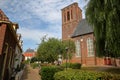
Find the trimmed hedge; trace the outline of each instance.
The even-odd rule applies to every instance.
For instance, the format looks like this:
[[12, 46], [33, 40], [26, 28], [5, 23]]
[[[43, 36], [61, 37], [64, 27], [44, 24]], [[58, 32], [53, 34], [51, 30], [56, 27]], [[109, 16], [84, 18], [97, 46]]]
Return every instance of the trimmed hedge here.
[[58, 66], [45, 66], [43, 67], [42, 67], [40, 71], [41, 79], [44, 80], [54, 80], [54, 78], [53, 77], [56, 72], [61, 71], [64, 69]]
[[72, 69], [80, 69], [81, 68], [81, 64], [79, 63], [72, 63], [71, 66]]
[[78, 69], [82, 68], [81, 67], [81, 64], [79, 63], [65, 63], [61, 65], [62, 67], [66, 68], [66, 66], [67, 64], [67, 68]]
[[66, 71], [62, 71], [58, 72], [54, 75], [54, 79], [57, 80], [120, 80], [120, 75], [116, 75], [108, 73], [102, 72], [87, 71], [79, 70], [68, 70]]

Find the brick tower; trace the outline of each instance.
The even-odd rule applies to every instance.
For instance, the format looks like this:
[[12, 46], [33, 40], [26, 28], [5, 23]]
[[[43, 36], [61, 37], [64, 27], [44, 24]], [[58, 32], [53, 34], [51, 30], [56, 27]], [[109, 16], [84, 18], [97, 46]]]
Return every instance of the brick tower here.
[[62, 40], [66, 40], [70, 38], [74, 31], [78, 23], [82, 18], [82, 10], [78, 7], [78, 3], [74, 3], [70, 5], [62, 9], [61, 8], [62, 14]]

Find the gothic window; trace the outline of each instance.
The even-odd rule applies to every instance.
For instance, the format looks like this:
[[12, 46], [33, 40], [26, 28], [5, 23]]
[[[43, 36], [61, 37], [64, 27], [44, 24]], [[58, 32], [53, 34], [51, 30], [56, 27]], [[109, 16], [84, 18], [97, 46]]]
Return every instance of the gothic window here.
[[73, 19], [73, 14], [71, 9], [71, 19]]
[[94, 52], [93, 45], [93, 39], [89, 38], [87, 40], [87, 49], [88, 57], [94, 56]]
[[76, 49], [76, 57], [77, 57], [81, 56], [80, 49], [80, 41], [77, 40], [75, 43]]
[[64, 22], [66, 22], [66, 13], [64, 13]]
[[69, 22], [70, 18], [70, 12], [68, 10], [67, 15], [67, 19]]

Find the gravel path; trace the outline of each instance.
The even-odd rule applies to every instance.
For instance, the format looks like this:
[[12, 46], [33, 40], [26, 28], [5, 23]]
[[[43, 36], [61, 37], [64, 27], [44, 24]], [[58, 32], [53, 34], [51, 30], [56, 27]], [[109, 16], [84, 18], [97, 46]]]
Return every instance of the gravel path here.
[[27, 65], [24, 70], [21, 80], [41, 80], [40, 77], [39, 73], [39, 69], [33, 69], [31, 66]]

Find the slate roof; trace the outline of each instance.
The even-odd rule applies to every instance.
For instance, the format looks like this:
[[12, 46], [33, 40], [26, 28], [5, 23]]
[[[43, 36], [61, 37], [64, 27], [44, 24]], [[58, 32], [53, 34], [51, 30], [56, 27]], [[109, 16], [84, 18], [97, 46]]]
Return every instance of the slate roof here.
[[29, 49], [31, 48], [27, 49], [25, 53], [31, 52], [35, 52], [34, 49]]
[[0, 8], [0, 21], [6, 21], [10, 22], [8, 17], [4, 14], [4, 13]]
[[94, 32], [93, 31], [92, 27], [89, 25], [86, 19], [82, 19], [78, 24], [74, 32], [71, 37], [73, 38], [79, 36], [90, 33]]

